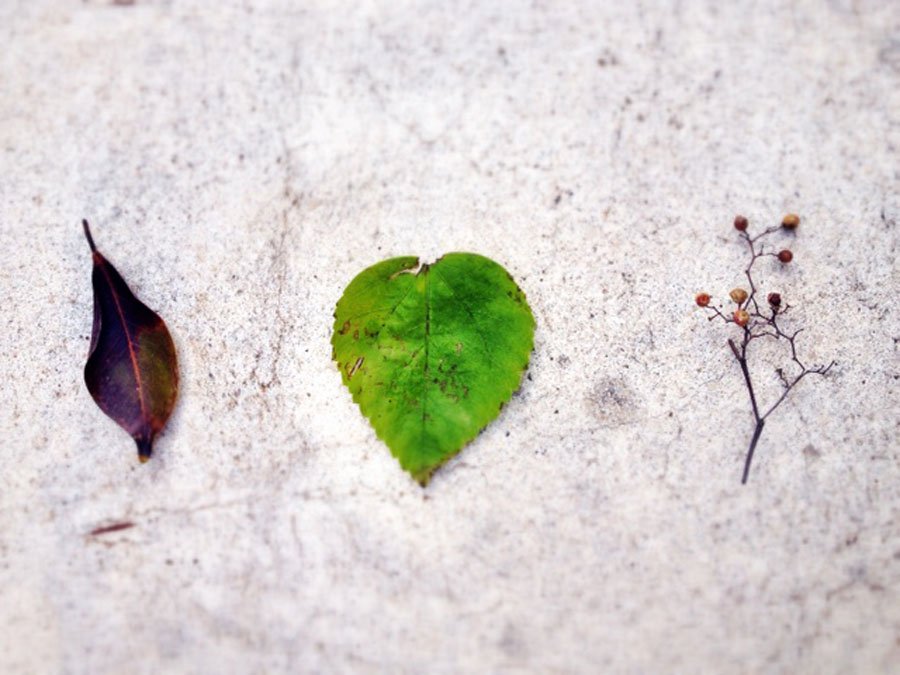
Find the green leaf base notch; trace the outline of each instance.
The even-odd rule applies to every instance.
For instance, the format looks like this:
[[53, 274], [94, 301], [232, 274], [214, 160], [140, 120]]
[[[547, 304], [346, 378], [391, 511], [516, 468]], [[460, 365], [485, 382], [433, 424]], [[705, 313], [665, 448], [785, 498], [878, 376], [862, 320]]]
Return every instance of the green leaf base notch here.
[[483, 256], [470, 253], [449, 253], [430, 265], [420, 265], [417, 257], [398, 257], [385, 260], [363, 270], [350, 282], [337, 304], [332, 339], [333, 357], [355, 402], [400, 463], [423, 486], [437, 469], [493, 419], [519, 384], [533, 346], [534, 319], [523, 292], [503, 267]]

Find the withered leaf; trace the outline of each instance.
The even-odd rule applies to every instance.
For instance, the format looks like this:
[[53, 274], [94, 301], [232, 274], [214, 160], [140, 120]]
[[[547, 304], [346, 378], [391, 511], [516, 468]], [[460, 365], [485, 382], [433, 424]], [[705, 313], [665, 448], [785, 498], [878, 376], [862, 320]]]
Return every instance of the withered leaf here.
[[88, 222], [83, 220], [84, 232], [92, 252], [93, 264], [92, 281], [94, 297], [94, 320], [89, 354], [84, 373], [87, 388], [99, 407], [135, 439], [140, 461], [145, 462], [151, 457], [153, 441], [168, 419], [175, 405], [178, 387], [178, 372], [175, 348], [168, 329], [160, 317], [135, 297], [115, 268], [99, 253], [92, 238]]

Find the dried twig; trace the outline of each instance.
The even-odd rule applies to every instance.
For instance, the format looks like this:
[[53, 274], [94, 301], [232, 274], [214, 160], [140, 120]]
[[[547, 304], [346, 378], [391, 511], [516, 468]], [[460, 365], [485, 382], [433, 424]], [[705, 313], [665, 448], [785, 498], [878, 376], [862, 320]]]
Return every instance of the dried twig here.
[[[730, 317], [710, 304], [711, 296], [706, 293], [699, 293], [695, 298], [695, 303], [709, 311], [709, 321], [718, 319], [741, 328], [741, 340], [729, 338], [727, 342], [740, 367], [748, 393], [755, 425], [746, 455], [741, 483], [746, 484], [755, 450], [766, 421], [798, 383], [809, 374], [826, 375], [835, 364], [834, 360], [826, 366], [807, 366], [797, 355], [797, 337], [803, 330], [799, 329], [791, 333], [785, 331], [779, 323], [791, 306], [783, 303], [780, 293], [769, 293], [763, 306], [757, 299], [758, 290], [753, 277], [753, 269], [756, 262], [762, 257], [774, 257], [783, 264], [791, 263], [793, 256], [789, 249], [783, 249], [777, 252], [767, 251], [761, 242], [765, 238], [780, 230], [794, 230], [800, 222], [795, 214], [787, 214], [780, 225], [770, 227], [753, 237], [747, 233], [748, 221], [742, 216], [736, 216], [734, 226], [749, 250], [750, 259], [744, 271], [750, 290], [735, 288], [728, 294], [736, 307]], [[790, 348], [791, 360], [800, 371], [795, 375], [789, 377], [781, 367], [775, 371], [782, 383], [782, 392], [772, 405], [763, 411], [758, 404], [748, 364], [748, 347], [752, 341], [765, 338], [784, 341]]]

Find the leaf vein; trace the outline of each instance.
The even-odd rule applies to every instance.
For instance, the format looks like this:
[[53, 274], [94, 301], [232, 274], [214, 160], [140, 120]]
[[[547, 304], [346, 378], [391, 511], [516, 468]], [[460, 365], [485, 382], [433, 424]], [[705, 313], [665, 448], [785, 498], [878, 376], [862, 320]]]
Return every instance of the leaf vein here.
[[[387, 316], [392, 316], [399, 307], [408, 297], [416, 285], [411, 283], [410, 287], [397, 303], [393, 306], [387, 314]], [[347, 321], [355, 321], [363, 317], [380, 312], [384, 312], [387, 308], [387, 306], [367, 311], [347, 318]]]

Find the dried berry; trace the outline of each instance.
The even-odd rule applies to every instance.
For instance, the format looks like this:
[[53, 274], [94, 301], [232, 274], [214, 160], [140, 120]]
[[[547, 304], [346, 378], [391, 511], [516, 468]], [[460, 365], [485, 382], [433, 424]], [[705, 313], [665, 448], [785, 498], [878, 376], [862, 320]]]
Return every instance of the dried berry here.
[[780, 251], [777, 255], [779, 261], [783, 263], [790, 263], [793, 257], [791, 250], [785, 249]]
[[776, 292], [768, 293], [767, 300], [769, 305], [774, 309], [778, 309], [781, 305], [781, 298], [780, 294]]
[[701, 307], [705, 307], [709, 305], [710, 298], [709, 294], [704, 292], [699, 292], [695, 297], [695, 301], [697, 305]]
[[792, 230], [798, 226], [799, 222], [799, 215], [792, 213], [787, 213], [783, 218], [781, 223], [783, 228]]
[[740, 309], [733, 312], [733, 319], [736, 324], [741, 327], [746, 326], [749, 321], [750, 317], [749, 313], [746, 310]]
[[748, 296], [747, 292], [742, 288], [738, 287], [733, 289], [729, 292], [729, 295], [733, 301], [739, 305], [743, 304], [746, 300]]
[[741, 215], [737, 215], [734, 219], [734, 226], [736, 230], [741, 231], [745, 231], [748, 226], [748, 219]]

